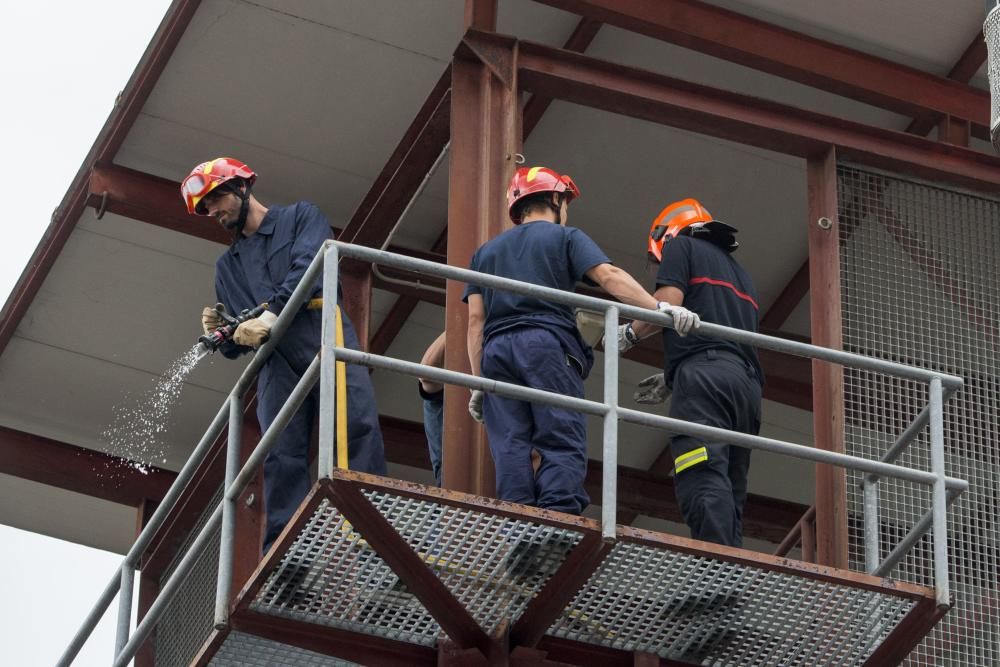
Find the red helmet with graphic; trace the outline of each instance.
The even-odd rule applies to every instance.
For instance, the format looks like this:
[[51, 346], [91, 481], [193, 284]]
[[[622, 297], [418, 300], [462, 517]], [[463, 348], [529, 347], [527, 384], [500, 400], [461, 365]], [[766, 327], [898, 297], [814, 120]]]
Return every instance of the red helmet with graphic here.
[[731, 252], [739, 245], [734, 236], [737, 232], [737, 229], [725, 223], [713, 219], [712, 214], [695, 199], [689, 198], [672, 203], [664, 208], [652, 223], [648, 240], [647, 251], [649, 258], [656, 262], [662, 261], [662, 250], [665, 243], [683, 233], [687, 233], [704, 237]]
[[520, 218], [515, 216], [514, 209], [518, 202], [531, 195], [543, 192], [566, 192], [569, 201], [580, 196], [580, 190], [569, 175], [561, 175], [547, 167], [535, 166], [530, 168], [524, 167], [518, 168], [514, 173], [507, 191], [508, 212], [514, 225], [521, 222]]
[[245, 179], [251, 186], [256, 178], [256, 174], [245, 164], [235, 159], [226, 157], [222, 157], [202, 163], [195, 167], [181, 185], [181, 193], [190, 214], [208, 215], [207, 210], [201, 204], [203, 198], [210, 192], [219, 186], [235, 178]]

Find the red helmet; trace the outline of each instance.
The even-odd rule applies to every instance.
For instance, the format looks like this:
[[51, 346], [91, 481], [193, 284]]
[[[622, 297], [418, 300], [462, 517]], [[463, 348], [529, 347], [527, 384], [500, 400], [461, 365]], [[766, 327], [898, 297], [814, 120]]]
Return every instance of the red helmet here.
[[253, 185], [257, 175], [245, 164], [232, 158], [221, 157], [210, 161], [202, 163], [195, 167], [181, 185], [181, 193], [190, 214], [208, 215], [205, 207], [201, 205], [201, 201], [206, 195], [217, 187], [235, 178], [241, 178]]
[[523, 167], [517, 169], [512, 178], [507, 191], [507, 198], [508, 208], [511, 219], [516, 225], [522, 222], [514, 216], [513, 209], [518, 202], [531, 195], [542, 192], [567, 192], [569, 201], [581, 195], [579, 188], [568, 175], [561, 175], [546, 167], [537, 166], [529, 168]]
[[737, 229], [725, 223], [714, 220], [709, 211], [693, 198], [688, 198], [671, 204], [664, 208], [652, 223], [648, 240], [647, 251], [649, 258], [656, 262], [662, 261], [662, 249], [665, 243], [679, 235], [687, 229], [691, 234], [703, 230], [709, 234], [709, 239], [731, 252], [739, 245], [734, 237]]

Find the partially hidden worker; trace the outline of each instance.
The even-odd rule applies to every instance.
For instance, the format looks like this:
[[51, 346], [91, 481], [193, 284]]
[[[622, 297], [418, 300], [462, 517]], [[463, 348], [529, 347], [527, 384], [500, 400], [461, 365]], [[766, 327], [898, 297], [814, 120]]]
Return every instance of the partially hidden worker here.
[[[678, 306], [683, 305], [704, 321], [753, 332], [758, 329], [758, 300], [751, 278], [732, 255], [738, 246], [735, 227], [716, 220], [696, 199], [686, 199], [668, 205], [653, 222], [646, 247], [651, 260], [659, 263], [654, 298]], [[678, 322], [675, 315], [675, 329], [663, 328], [664, 371], [644, 380], [635, 396], [641, 402], [663, 401], [672, 394], [669, 417], [754, 435], [760, 430], [763, 375], [754, 347], [695, 333], [683, 335], [695, 329]], [[674, 465], [676, 495], [693, 538], [736, 547], [742, 546], [742, 516], [747, 493], [750, 450], [720, 440], [704, 440], [685, 435], [674, 435], [668, 444]], [[657, 326], [637, 321], [619, 326], [619, 348], [623, 353], [657, 330]]]
[[[243, 163], [230, 158], [219, 158], [197, 165], [183, 182], [180, 190], [190, 213], [214, 218], [234, 235], [230, 247], [217, 259], [215, 285], [218, 302], [232, 314], [266, 303], [266, 312], [239, 325], [232, 339], [219, 348], [226, 357], [235, 358], [260, 347], [269, 337], [270, 330], [322, 244], [333, 236], [329, 223], [317, 207], [305, 201], [286, 206], [264, 206], [251, 192], [257, 175]], [[318, 414], [319, 391], [318, 383], [267, 455], [264, 465], [264, 488], [267, 521], [263, 549], [267, 552], [311, 487], [308, 455], [311, 437]], [[322, 303], [321, 280], [317, 280], [307, 304], [303, 305], [260, 372], [257, 383], [257, 415], [262, 429], [267, 430], [320, 349]], [[373, 387], [366, 368], [347, 364], [347, 410], [350, 469], [384, 475], [386, 469]], [[215, 307], [203, 308], [202, 326], [207, 334], [223, 324]], [[354, 328], [345, 312], [343, 319], [344, 344], [351, 349], [360, 349]]]
[[[599, 285], [625, 303], [651, 309], [659, 307], [655, 299], [624, 271], [614, 266], [604, 252], [581, 230], [567, 226], [569, 204], [581, 194], [573, 179], [545, 167], [518, 168], [507, 189], [507, 207], [514, 226], [481, 246], [472, 257], [471, 270], [571, 292], [580, 280]], [[571, 306], [469, 284], [463, 296], [469, 307], [468, 352], [473, 373], [484, 377], [580, 398], [585, 393], [583, 383], [593, 364], [592, 348], [581, 338]], [[471, 415], [485, 425], [496, 472], [497, 493], [500, 499], [579, 515], [590, 502], [584, 487], [587, 460], [585, 415], [575, 411], [473, 391], [469, 407]], [[537, 471], [532, 468], [532, 450], [541, 455]]]

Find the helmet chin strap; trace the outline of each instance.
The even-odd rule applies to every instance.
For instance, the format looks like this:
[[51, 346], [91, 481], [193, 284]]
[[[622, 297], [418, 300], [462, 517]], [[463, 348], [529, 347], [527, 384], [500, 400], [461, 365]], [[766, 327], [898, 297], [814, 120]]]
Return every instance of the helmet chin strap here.
[[233, 242], [239, 239], [246, 224], [249, 209], [250, 193], [252, 185], [249, 182], [243, 181], [244, 188], [234, 187], [230, 188], [230, 191], [241, 200], [240, 212], [236, 221], [224, 225], [225, 228], [234, 232]]

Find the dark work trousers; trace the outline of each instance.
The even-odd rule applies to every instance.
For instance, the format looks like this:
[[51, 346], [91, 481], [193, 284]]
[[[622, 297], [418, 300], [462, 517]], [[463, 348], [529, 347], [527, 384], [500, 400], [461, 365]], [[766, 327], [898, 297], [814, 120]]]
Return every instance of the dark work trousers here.
[[[307, 494], [312, 484], [309, 465], [309, 451], [313, 429], [318, 417], [320, 387], [319, 382], [290, 421], [275, 445], [269, 452], [264, 463], [264, 490], [267, 519], [264, 549], [265, 554]], [[257, 413], [263, 432], [268, 428], [317, 353], [320, 341], [321, 310], [300, 312], [262, 370], [258, 380]], [[347, 363], [348, 441], [349, 469], [383, 475], [386, 471], [383, 447], [373, 386], [367, 368]], [[344, 346], [359, 350], [357, 336], [349, 320], [344, 316]]]
[[[496, 471], [496, 486], [499, 499], [579, 515], [589, 505], [589, 497], [584, 489], [587, 459], [585, 416], [580, 412], [486, 394], [484, 402], [484, 420]], [[500, 332], [489, 339], [484, 346], [481, 368], [483, 377], [576, 397], [583, 397], [583, 382], [576, 362], [569, 358], [554, 334], [540, 327], [521, 327]], [[537, 450], [542, 458], [537, 474], [532, 470], [531, 449]]]
[[[675, 465], [675, 489], [685, 520], [694, 539], [738, 547], [742, 545], [742, 514], [746, 498], [750, 450], [721, 441], [707, 441], [683, 435], [672, 437], [670, 446]], [[752, 367], [740, 355], [720, 350], [707, 350], [695, 354], [681, 362], [675, 373], [669, 417], [755, 435], [759, 433], [761, 409], [761, 386]]]

